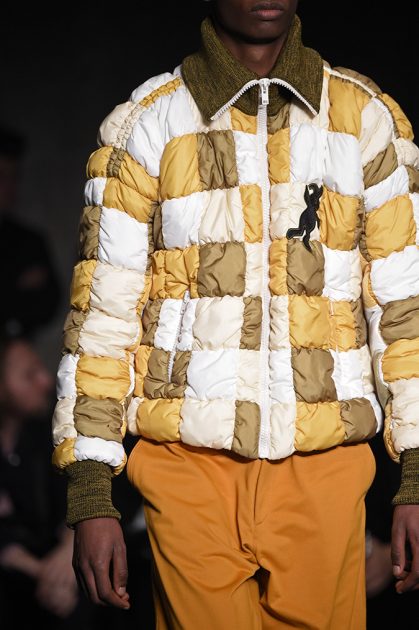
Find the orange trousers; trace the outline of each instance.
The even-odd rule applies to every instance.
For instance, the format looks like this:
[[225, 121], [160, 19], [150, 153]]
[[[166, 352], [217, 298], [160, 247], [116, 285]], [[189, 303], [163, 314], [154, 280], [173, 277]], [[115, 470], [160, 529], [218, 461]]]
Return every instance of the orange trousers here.
[[157, 630], [262, 630], [298, 628], [310, 630], [364, 630], [366, 626], [365, 556], [365, 496], [374, 479], [376, 471], [375, 457], [367, 441], [309, 453], [296, 453], [282, 460], [248, 459], [229, 451], [190, 446], [179, 442], [159, 442], [141, 437], [130, 454], [126, 469], [129, 480], [144, 498], [144, 512], [152, 553], [152, 580]]

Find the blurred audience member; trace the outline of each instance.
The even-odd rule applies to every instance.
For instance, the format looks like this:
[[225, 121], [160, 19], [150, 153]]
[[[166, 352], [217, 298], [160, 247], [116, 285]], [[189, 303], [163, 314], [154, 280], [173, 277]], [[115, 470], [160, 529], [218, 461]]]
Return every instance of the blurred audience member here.
[[419, 591], [405, 592], [401, 598], [395, 589], [392, 569], [391, 552], [392, 504], [391, 499], [400, 487], [400, 465], [392, 461], [385, 449], [382, 431], [369, 442], [377, 461], [377, 470], [375, 478], [366, 496], [366, 525], [367, 529], [366, 550], [367, 624], [368, 630], [384, 630], [388, 628], [419, 627]]
[[39, 327], [49, 322], [55, 314], [59, 303], [60, 294], [58, 280], [50, 258], [50, 253], [45, 240], [41, 234], [22, 224], [15, 214], [18, 198], [22, 164], [25, 148], [25, 141], [19, 134], [0, 127], [0, 281], [4, 298], [1, 302], [0, 313], [0, 330], [15, 334], [32, 334]]
[[92, 607], [80, 599], [72, 563], [73, 533], [64, 523], [65, 507], [65, 480], [51, 469], [50, 412], [50, 397], [53, 384], [52, 378], [29, 343], [20, 338], [6, 338], [0, 342], [0, 578], [1, 626], [7, 630], [39, 625], [43, 630], [50, 628], [91, 628], [83, 623]]

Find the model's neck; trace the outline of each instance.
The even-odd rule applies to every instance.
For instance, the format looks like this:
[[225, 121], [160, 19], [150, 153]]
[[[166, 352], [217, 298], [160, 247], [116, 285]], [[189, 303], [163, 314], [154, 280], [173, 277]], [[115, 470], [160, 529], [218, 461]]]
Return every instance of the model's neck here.
[[259, 44], [246, 42], [224, 29], [218, 20], [214, 20], [214, 27], [218, 36], [225, 46], [238, 61], [250, 70], [254, 72], [260, 77], [266, 77], [274, 66], [280, 53], [287, 36], [288, 31], [284, 32], [280, 37], [268, 43]]

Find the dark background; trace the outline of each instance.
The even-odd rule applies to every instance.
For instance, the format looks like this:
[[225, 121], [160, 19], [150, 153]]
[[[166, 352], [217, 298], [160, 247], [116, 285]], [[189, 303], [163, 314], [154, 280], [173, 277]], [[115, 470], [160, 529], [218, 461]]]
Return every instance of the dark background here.
[[[64, 287], [62, 306], [53, 324], [38, 337], [38, 347], [52, 369], [57, 366], [62, 324], [66, 313], [72, 267], [77, 254], [77, 225], [83, 202], [82, 198], [87, 158], [97, 148], [96, 135], [101, 121], [117, 104], [126, 100], [133, 89], [149, 77], [164, 71], [170, 71], [198, 46], [200, 22], [208, 10], [208, 4], [202, 0], [100, 4], [86, 5], [78, 12], [64, 3], [52, 4], [49, 12], [36, 8], [27, 10], [7, 2], [2, 4], [0, 48], [1, 62], [0, 122], [23, 132], [28, 138], [28, 150], [25, 160], [19, 214], [29, 223], [41, 228], [49, 236], [53, 255]], [[299, 13], [303, 24], [302, 34], [305, 45], [316, 48], [332, 66], [341, 65], [370, 76], [382, 89], [397, 100], [417, 130], [419, 121], [417, 54], [418, 7], [415, 1], [399, 0], [384, 10], [384, 3], [377, 0], [347, 2], [340, 0], [333, 2], [300, 0]]]

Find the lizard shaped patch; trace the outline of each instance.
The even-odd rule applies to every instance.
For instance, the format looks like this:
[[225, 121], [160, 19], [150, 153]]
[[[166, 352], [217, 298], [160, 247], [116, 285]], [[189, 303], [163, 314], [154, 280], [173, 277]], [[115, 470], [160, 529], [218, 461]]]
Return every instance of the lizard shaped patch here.
[[289, 228], [286, 234], [286, 238], [290, 239], [297, 236], [303, 236], [303, 242], [305, 247], [311, 252], [311, 246], [309, 242], [310, 234], [316, 226], [319, 226], [319, 218], [317, 214], [317, 210], [319, 206], [321, 196], [323, 192], [323, 186], [319, 186], [315, 183], [311, 183], [306, 186], [304, 194], [304, 199], [306, 203], [306, 208], [300, 216], [298, 228]]

